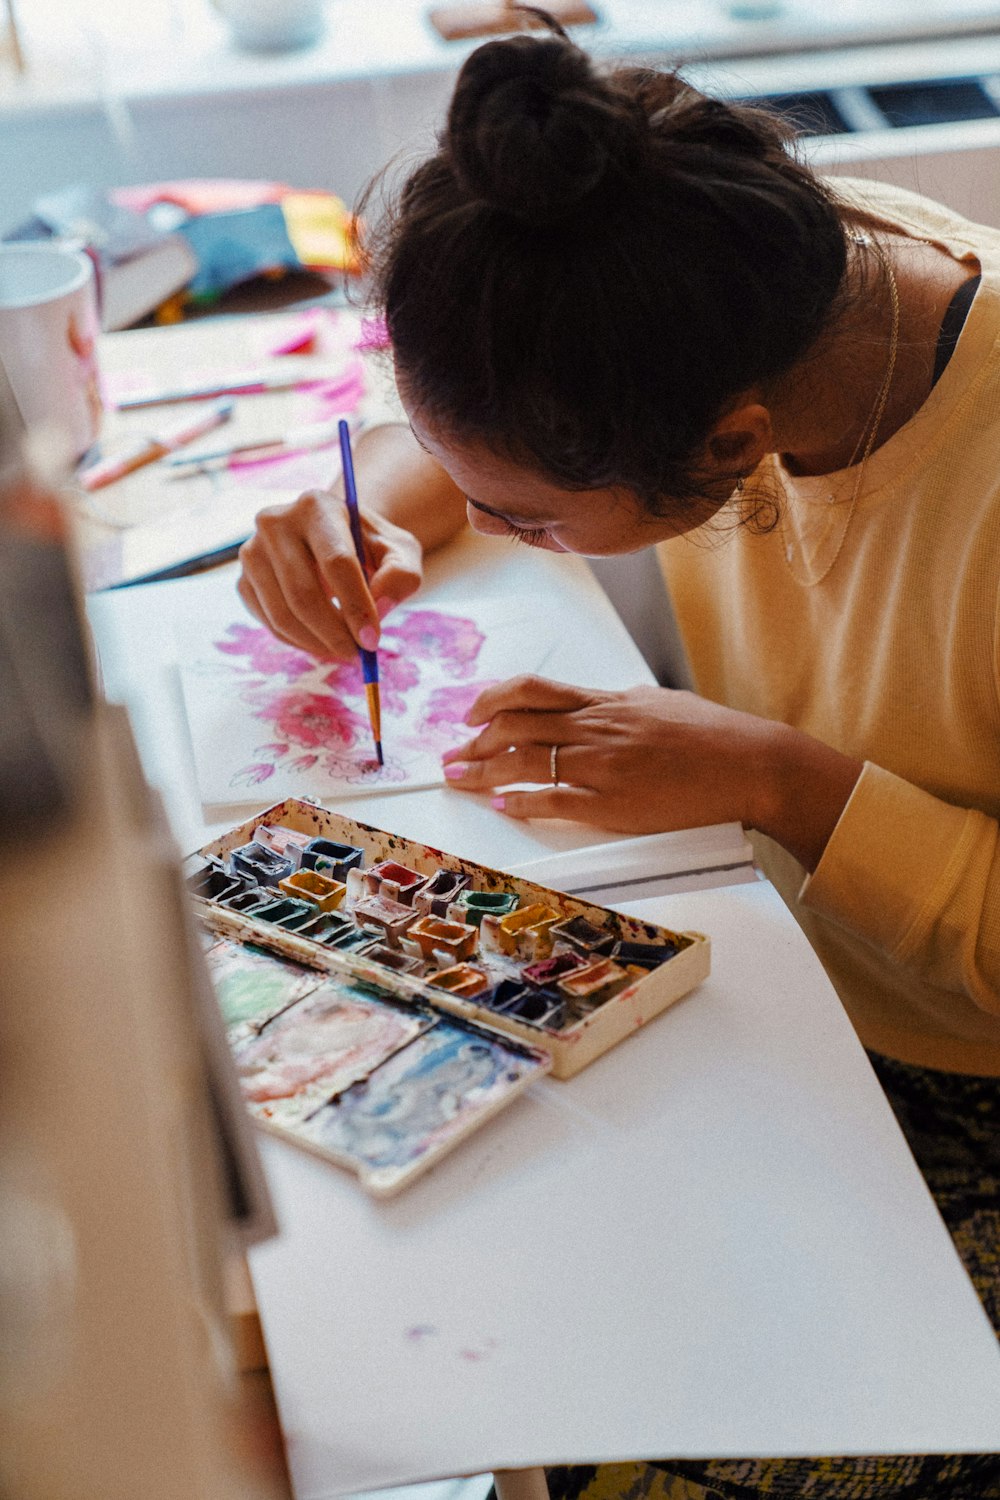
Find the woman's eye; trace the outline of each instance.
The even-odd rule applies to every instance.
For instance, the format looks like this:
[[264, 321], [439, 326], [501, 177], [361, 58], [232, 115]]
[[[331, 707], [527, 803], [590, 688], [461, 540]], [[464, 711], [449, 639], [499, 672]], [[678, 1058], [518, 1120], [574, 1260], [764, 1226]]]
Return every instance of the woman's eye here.
[[537, 547], [544, 546], [550, 536], [545, 528], [521, 528], [508, 521], [503, 520], [504, 534], [525, 545]]

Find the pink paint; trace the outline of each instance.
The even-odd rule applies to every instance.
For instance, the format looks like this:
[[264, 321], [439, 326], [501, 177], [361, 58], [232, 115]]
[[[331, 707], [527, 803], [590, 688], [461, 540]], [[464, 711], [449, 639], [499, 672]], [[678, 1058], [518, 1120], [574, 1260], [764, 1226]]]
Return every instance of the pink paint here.
[[[265, 627], [245, 622], [232, 623], [214, 643], [215, 650], [232, 664], [239, 699], [268, 732], [247, 763], [234, 774], [233, 786], [256, 786], [268, 781], [275, 771], [326, 774], [333, 778], [378, 779], [379, 784], [402, 784], [408, 779], [404, 763], [393, 764], [392, 747], [403, 757], [416, 751], [441, 753], [454, 744], [469, 706], [490, 683], [470, 678], [485, 637], [472, 620], [415, 609], [384, 629], [379, 652], [384, 741], [389, 749], [389, 764], [376, 770], [369, 767], [370, 732], [360, 660], [321, 662], [275, 639]], [[415, 710], [410, 702], [431, 668], [462, 680], [432, 688]]]

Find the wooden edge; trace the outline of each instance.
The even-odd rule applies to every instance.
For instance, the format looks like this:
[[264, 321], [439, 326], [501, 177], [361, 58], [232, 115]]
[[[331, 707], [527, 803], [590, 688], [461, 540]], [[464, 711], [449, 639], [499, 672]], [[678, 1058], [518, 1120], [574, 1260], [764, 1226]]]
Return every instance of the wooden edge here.
[[[466, 0], [466, 2], [436, 7], [429, 12], [428, 20], [444, 40], [468, 40], [533, 29], [543, 29], [544, 22], [503, 0]], [[599, 19], [596, 13], [585, 0], [544, 0], [544, 9], [562, 26], [593, 24]]]

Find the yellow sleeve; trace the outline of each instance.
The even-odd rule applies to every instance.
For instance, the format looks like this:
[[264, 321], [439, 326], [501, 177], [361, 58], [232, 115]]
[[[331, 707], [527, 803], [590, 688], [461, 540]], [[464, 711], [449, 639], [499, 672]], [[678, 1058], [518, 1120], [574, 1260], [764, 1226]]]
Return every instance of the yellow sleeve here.
[[941, 989], [966, 995], [984, 1011], [1000, 1015], [1000, 824], [982, 812], [954, 806], [879, 767], [867, 762], [814, 873], [805, 880], [799, 897], [805, 907], [858, 934], [900, 966]]

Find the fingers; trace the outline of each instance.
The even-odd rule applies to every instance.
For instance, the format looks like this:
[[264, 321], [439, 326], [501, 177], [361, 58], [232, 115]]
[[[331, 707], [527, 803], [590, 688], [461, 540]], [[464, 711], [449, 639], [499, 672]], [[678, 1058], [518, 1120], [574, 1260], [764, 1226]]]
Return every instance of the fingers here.
[[317, 637], [286, 611], [281, 604], [281, 593], [276, 582], [259, 592], [245, 571], [236, 584], [237, 591], [246, 606], [275, 636], [286, 644], [325, 660], [331, 654], [326, 644]]
[[[319, 598], [324, 601], [323, 619], [332, 611], [331, 601], [337, 601], [352, 642], [372, 650], [377, 644], [380, 626], [378, 614], [354, 547], [345, 508], [335, 497], [323, 492], [308, 492], [295, 503], [301, 517], [303, 543], [312, 559], [312, 571], [317, 581], [315, 589], [308, 589], [301, 579], [292, 576], [287, 566], [290, 562], [301, 567], [302, 557], [289, 557], [286, 551], [279, 552], [286, 571], [276, 557], [275, 569], [280, 581], [295, 590], [301, 603]], [[305, 621], [315, 630], [318, 622], [311, 614]]]
[[[444, 758], [444, 775], [449, 784], [461, 790], [480, 791], [521, 782], [552, 783], [552, 744], [544, 743], [535, 745], [521, 745], [485, 759], [470, 758], [459, 752], [449, 752]], [[587, 768], [588, 756], [580, 754], [576, 747], [564, 746], [559, 751], [556, 761], [560, 781], [579, 786], [590, 786]]]
[[380, 534], [367, 542], [372, 565], [369, 587], [380, 621], [393, 608], [416, 592], [422, 581], [422, 549], [415, 536], [399, 528], [382, 521]]
[[479, 696], [466, 717], [466, 723], [473, 725], [486, 723], [503, 711], [547, 711], [565, 712], [582, 707], [600, 697], [598, 693], [530, 675], [523, 675], [488, 688]]
[[372, 650], [378, 645], [380, 617], [418, 587], [421, 580], [421, 548], [416, 538], [378, 517], [363, 518], [366, 548], [378, 592], [378, 606], [355, 553], [345, 507], [335, 495], [313, 490], [289, 506], [272, 507], [258, 514], [256, 532], [239, 553], [243, 569], [240, 593], [249, 608], [282, 640], [319, 657], [349, 659], [359, 645]]
[[610, 824], [602, 824], [602, 812], [606, 806], [606, 800], [598, 793], [588, 788], [566, 787], [546, 787], [535, 791], [504, 792], [492, 799], [492, 806], [497, 810], [517, 819], [542, 818], [555, 818], [572, 820], [599, 826], [614, 826]]
[[499, 712], [479, 734], [457, 749], [447, 752], [443, 758], [446, 763], [457, 760], [480, 761], [496, 756], [510, 749], [525, 746], [544, 746], [546, 759], [552, 745], [569, 745], [579, 740], [579, 728], [567, 714], [518, 712]]

